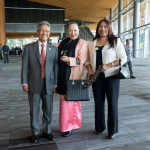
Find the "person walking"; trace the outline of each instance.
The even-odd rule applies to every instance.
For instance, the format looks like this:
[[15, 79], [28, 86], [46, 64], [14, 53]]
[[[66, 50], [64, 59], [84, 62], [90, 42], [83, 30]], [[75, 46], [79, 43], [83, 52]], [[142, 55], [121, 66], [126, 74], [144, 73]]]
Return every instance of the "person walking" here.
[[126, 41], [126, 45], [124, 46], [125, 48], [126, 53], [127, 57], [127, 63], [125, 64], [124, 65], [125, 68], [128, 64], [128, 66], [130, 73], [130, 78], [134, 78], [132, 79], [136, 78], [134, 75], [133, 71], [132, 67], [133, 69], [132, 65], [131, 56], [131, 52], [130, 39], [127, 39]]

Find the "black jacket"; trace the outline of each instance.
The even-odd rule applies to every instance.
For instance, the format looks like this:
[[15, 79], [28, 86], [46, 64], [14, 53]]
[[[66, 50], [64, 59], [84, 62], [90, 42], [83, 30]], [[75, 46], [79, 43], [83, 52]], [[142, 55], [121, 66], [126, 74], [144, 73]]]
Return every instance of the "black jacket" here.
[[9, 48], [7, 45], [4, 45], [2, 48], [3, 53], [5, 54], [6, 51], [8, 53], [10, 49]]

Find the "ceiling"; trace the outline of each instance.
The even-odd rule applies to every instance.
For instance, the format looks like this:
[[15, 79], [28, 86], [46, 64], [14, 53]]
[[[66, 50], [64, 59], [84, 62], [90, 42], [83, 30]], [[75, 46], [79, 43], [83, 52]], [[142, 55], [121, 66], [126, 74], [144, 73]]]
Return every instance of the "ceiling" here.
[[73, 20], [78, 21], [98, 22], [99, 22], [99, 20], [109, 16], [110, 12], [110, 9], [115, 7], [118, 3], [118, 0], [27, 0], [30, 1], [36, 2], [44, 4], [51, 5], [64, 8], [66, 9], [65, 12], [65, 19]]

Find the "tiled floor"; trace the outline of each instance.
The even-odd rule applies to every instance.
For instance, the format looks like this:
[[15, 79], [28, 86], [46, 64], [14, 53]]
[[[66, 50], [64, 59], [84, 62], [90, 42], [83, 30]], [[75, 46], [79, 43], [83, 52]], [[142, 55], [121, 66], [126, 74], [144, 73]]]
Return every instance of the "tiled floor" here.
[[[50, 142], [42, 137], [42, 128], [41, 132], [40, 144], [33, 144], [29, 139], [30, 135], [29, 112], [29, 108], [27, 96], [21, 89], [20, 78], [21, 61], [21, 57], [11, 56], [9, 64], [0, 64], [0, 150], [10, 149], [14, 150], [18, 149], [27, 150], [50, 150], [78, 150], [102, 150], [150, 150], [150, 68], [150, 60], [145, 60], [133, 59], [134, 66], [133, 66], [136, 78], [137, 79], [131, 79], [121, 80], [121, 84], [119, 102], [119, 133], [117, 134], [115, 139], [111, 140], [107, 139], [107, 130], [101, 135], [96, 135], [94, 131], [94, 106], [93, 97], [91, 91], [91, 100], [88, 102], [82, 102], [82, 128], [78, 130], [73, 131], [72, 137], [64, 138], [60, 136], [58, 119], [59, 111], [59, 98], [56, 94], [54, 97], [53, 115], [52, 128], [53, 133], [56, 138], [54, 142]], [[40, 112], [40, 125], [41, 123], [41, 118], [42, 112]], [[107, 116], [107, 106], [106, 108], [106, 118]]]

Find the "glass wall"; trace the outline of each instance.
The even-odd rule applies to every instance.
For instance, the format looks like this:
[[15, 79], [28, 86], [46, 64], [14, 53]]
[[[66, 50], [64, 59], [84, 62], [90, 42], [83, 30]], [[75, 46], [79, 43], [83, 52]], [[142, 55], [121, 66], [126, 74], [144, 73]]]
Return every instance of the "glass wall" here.
[[[10, 50], [16, 50], [20, 49], [23, 50], [25, 45], [29, 44], [30, 43], [36, 42], [38, 39], [39, 38], [29, 38], [27, 39], [8, 39], [7, 42], [8, 47], [9, 45]], [[49, 42], [53, 44], [54, 45], [58, 43], [59, 37], [50, 37]], [[14, 54], [16, 54], [15, 52]]]
[[114, 34], [117, 35], [118, 33], [118, 19], [115, 21], [114, 21], [112, 26]]
[[146, 25], [150, 23], [150, 16], [149, 18], [150, 12], [150, 0], [145, 0], [141, 2], [140, 9], [140, 26], [143, 26], [145, 27], [143, 28], [141, 28], [140, 31], [140, 46], [141, 58], [150, 58], [150, 25], [146, 26], [143, 25]]
[[[139, 27], [136, 31], [138, 30], [139, 34], [138, 33], [139, 37], [139, 49], [135, 51], [138, 51], [138, 55], [135, 57], [142, 58], [150, 58], [150, 0], [144, 0], [140, 2], [140, 13], [139, 20], [140, 22]], [[124, 43], [125, 44], [126, 39], [130, 39], [132, 45], [133, 38], [133, 34], [135, 31], [134, 29], [133, 31], [133, 26], [134, 8], [134, 1], [132, 0], [124, 0], [123, 3], [123, 11], [121, 11], [123, 19], [122, 39], [122, 40]], [[117, 6], [114, 10], [113, 16], [115, 15], [115, 20], [113, 17], [113, 22], [112, 25], [114, 33], [116, 36], [118, 33], [118, 15], [115, 13], [119, 13], [118, 12]]]

